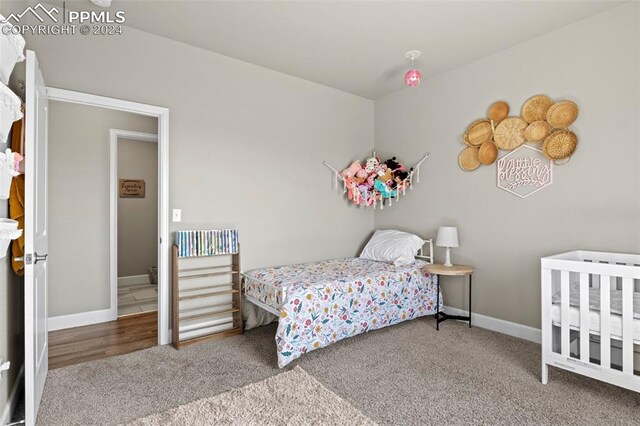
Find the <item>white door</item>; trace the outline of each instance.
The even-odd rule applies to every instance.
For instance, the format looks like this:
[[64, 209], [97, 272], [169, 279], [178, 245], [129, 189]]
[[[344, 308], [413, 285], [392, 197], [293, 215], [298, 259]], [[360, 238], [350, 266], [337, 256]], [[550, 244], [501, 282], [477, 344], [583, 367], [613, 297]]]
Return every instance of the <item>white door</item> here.
[[47, 266], [46, 257], [48, 252], [47, 235], [47, 115], [48, 103], [45, 84], [34, 51], [27, 51], [26, 64], [26, 100], [25, 154], [25, 258], [25, 384], [26, 424], [34, 426], [48, 370], [47, 305]]

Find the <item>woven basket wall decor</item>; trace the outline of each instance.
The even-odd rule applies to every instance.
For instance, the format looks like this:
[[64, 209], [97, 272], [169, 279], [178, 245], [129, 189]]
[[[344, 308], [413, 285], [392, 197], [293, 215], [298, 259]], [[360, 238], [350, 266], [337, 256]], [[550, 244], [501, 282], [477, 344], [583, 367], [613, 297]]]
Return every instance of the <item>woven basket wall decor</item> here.
[[521, 117], [525, 122], [530, 123], [537, 121], [545, 120], [549, 109], [555, 102], [549, 97], [545, 95], [535, 95], [527, 100], [523, 105], [521, 111]]
[[546, 121], [553, 127], [568, 127], [577, 119], [578, 113], [578, 106], [572, 101], [564, 100], [555, 103], [550, 107], [546, 115]]
[[489, 107], [487, 115], [488, 119], [492, 121], [497, 125], [501, 121], [508, 116], [510, 108], [507, 102], [503, 101], [496, 101]]
[[481, 165], [479, 158], [479, 148], [471, 146], [468, 146], [461, 151], [458, 157], [458, 161], [459, 165], [463, 170], [468, 171], [472, 171], [477, 169]]
[[479, 154], [479, 160], [481, 164], [485, 165], [489, 165], [493, 164], [496, 160], [498, 156], [498, 149], [496, 145], [493, 141], [487, 141], [480, 146], [478, 154]]
[[499, 123], [495, 130], [494, 137], [494, 141], [499, 149], [506, 150], [512, 150], [522, 145], [525, 141], [524, 131], [527, 127], [527, 123], [518, 117], [508, 117]]
[[464, 135], [463, 139], [465, 143], [470, 146], [479, 146], [492, 138], [492, 129], [490, 121], [484, 119], [480, 119], [473, 122], [468, 126], [467, 130]]
[[541, 121], [535, 121], [528, 125], [525, 131], [525, 138], [528, 142], [532, 142], [537, 143], [541, 142], [550, 134], [551, 130], [551, 126], [545, 121], [539, 120]]
[[546, 157], [552, 160], [562, 160], [571, 157], [576, 150], [578, 141], [577, 136], [572, 132], [568, 130], [555, 130], [544, 140], [542, 152]]

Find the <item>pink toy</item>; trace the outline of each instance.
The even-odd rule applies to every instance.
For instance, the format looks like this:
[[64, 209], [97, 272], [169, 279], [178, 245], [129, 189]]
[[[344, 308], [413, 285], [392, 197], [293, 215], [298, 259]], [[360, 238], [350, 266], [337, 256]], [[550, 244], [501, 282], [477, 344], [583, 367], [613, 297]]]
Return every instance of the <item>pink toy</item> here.
[[355, 176], [356, 174], [362, 167], [358, 161], [354, 161], [349, 167], [345, 169], [341, 172], [341, 176], [345, 178]]
[[354, 197], [354, 188], [358, 189], [357, 188], [357, 185], [354, 177], [346, 177], [345, 179], [345, 183], [348, 193], [348, 199], [353, 201]]
[[368, 174], [366, 170], [362, 168], [356, 172], [356, 177], [362, 179], [366, 179], [368, 176]]

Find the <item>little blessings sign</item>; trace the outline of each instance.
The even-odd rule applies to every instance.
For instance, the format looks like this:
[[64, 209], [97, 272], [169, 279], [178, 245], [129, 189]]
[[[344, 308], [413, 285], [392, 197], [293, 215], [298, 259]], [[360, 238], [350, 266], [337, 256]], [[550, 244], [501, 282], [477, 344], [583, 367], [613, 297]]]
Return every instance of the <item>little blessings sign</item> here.
[[523, 145], [498, 160], [496, 169], [497, 173], [497, 183], [498, 187], [519, 197], [524, 198], [544, 188], [552, 183], [552, 164], [550, 160], [545, 157], [542, 151], [527, 145]]

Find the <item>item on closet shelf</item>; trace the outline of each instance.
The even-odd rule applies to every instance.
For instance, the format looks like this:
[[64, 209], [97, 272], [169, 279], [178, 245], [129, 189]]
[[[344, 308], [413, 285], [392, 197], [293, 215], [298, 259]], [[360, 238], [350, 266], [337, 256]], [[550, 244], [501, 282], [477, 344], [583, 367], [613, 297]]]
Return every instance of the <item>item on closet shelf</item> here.
[[361, 207], [367, 207], [372, 206], [376, 208], [379, 201], [381, 210], [387, 202], [391, 206], [394, 199], [398, 201], [401, 195], [405, 195], [407, 189], [412, 189], [414, 173], [419, 183], [419, 172], [421, 164], [430, 156], [429, 152], [413, 167], [407, 169], [395, 156], [381, 163], [374, 151], [372, 158], [368, 158], [364, 164], [355, 161], [347, 168], [339, 172], [327, 162], [322, 163], [334, 172], [336, 185], [339, 180], [343, 182], [343, 192], [352, 203]]
[[525, 139], [529, 142], [537, 143], [541, 142], [551, 133], [551, 127], [546, 121], [540, 120], [539, 121], [535, 121], [528, 125], [525, 131]]
[[13, 70], [16, 63], [23, 61], [25, 57], [23, 53], [25, 46], [25, 41], [22, 36], [11, 32], [11, 23], [5, 22], [5, 18], [0, 14], [0, 81], [5, 84], [8, 84], [9, 78]]
[[19, 238], [22, 234], [22, 230], [18, 228], [18, 221], [6, 218], [0, 218], [0, 258], [4, 258], [6, 256], [10, 241]]
[[494, 124], [498, 124], [501, 121], [508, 116], [510, 108], [507, 102], [503, 101], [496, 101], [489, 107], [488, 111], [487, 116], [489, 120], [494, 122]]
[[446, 249], [444, 266], [448, 267], [452, 266], [450, 254], [450, 248], [455, 248], [459, 247], [457, 227], [440, 227], [438, 230], [436, 242], [436, 246], [441, 247], [445, 247]]
[[468, 171], [472, 171], [477, 169], [480, 165], [479, 152], [479, 148], [472, 146], [468, 146], [461, 151], [458, 157], [458, 161], [459, 165], [463, 170]]
[[506, 150], [512, 150], [522, 145], [525, 141], [524, 131], [527, 127], [527, 123], [518, 117], [508, 117], [499, 123], [496, 127], [494, 135], [494, 141], [499, 149]]
[[483, 143], [491, 139], [493, 135], [492, 127], [490, 121], [485, 119], [480, 119], [471, 123], [468, 127], [463, 137], [464, 143], [470, 146], [479, 146]]
[[496, 145], [493, 141], [487, 141], [480, 146], [478, 154], [480, 163], [485, 165], [489, 165], [493, 164], [496, 160], [498, 156], [498, 149]]
[[7, 199], [9, 198], [12, 179], [20, 174], [19, 172], [20, 162], [23, 158], [19, 153], [14, 153], [8, 148], [4, 153], [0, 153], [0, 199]]
[[523, 105], [521, 111], [521, 118], [527, 123], [531, 123], [538, 121], [546, 120], [548, 110], [553, 105], [554, 101], [549, 96], [543, 95], [535, 95], [528, 99]]
[[560, 127], [564, 128], [569, 126], [577, 119], [578, 113], [578, 107], [574, 101], [565, 100], [554, 103], [549, 109], [546, 115], [546, 119], [550, 126], [555, 127]]
[[20, 120], [23, 116], [21, 109], [21, 101], [19, 97], [4, 84], [0, 83], [0, 143], [6, 143], [13, 122]]
[[569, 159], [576, 150], [578, 141], [577, 136], [572, 132], [568, 130], [554, 130], [544, 141], [542, 150], [545, 156], [551, 160], [554, 160], [554, 164], [558, 160]]

